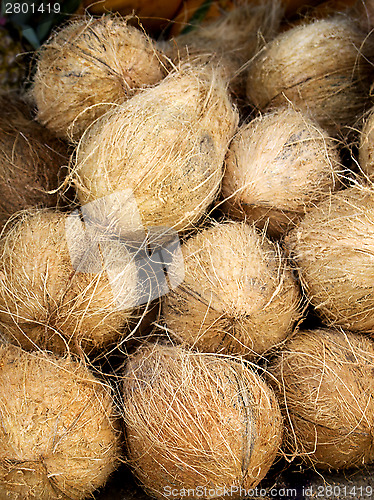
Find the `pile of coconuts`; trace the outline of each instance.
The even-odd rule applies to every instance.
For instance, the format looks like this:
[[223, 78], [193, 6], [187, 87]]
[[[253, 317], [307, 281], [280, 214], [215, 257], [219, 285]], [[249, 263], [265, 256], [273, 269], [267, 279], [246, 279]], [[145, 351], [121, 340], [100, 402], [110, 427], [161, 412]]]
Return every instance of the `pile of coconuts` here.
[[374, 38], [357, 7], [288, 21], [278, 0], [237, 6], [217, 19], [171, 39], [154, 40], [133, 19], [110, 14], [100, 17], [76, 17], [57, 29], [35, 55], [35, 68], [27, 85], [16, 93], [0, 93], [3, 111], [0, 121], [0, 428], [0, 496], [17, 500], [49, 500], [99, 498], [101, 488], [127, 467], [150, 498], [213, 499], [254, 497], [254, 490], [288, 462], [322, 471], [353, 469], [374, 463], [374, 233]]

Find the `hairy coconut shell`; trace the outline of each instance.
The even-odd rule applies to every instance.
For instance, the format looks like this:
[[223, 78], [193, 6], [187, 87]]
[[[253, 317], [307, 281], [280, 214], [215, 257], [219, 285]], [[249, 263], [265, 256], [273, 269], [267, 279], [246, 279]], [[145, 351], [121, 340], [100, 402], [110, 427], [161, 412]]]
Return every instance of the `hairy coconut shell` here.
[[[114, 343], [128, 334], [132, 319], [138, 317], [131, 308], [123, 309], [120, 301], [125, 293], [135, 304], [137, 297], [137, 268], [126, 248], [112, 243], [108, 243], [107, 254], [113, 263], [118, 262], [121, 270], [119, 277], [122, 281], [121, 294], [110, 282], [100, 253], [100, 271], [88, 272], [91, 270], [80, 271], [76, 262], [73, 266], [66, 236], [67, 232], [66, 223], [69, 215], [52, 210], [41, 210], [21, 214], [15, 224], [5, 233], [0, 241], [0, 325], [4, 334], [8, 340], [26, 349], [43, 348], [59, 353], [69, 351], [88, 354], [94, 353]], [[78, 230], [69, 235], [69, 240], [80, 237]], [[91, 256], [97, 249], [88, 247]], [[86, 254], [82, 250], [82, 262]]]
[[374, 4], [372, 0], [358, 1], [356, 0], [353, 4], [350, 10], [350, 14], [357, 20], [362, 28], [368, 32], [371, 31], [374, 25]]
[[278, 394], [286, 419], [287, 428], [286, 439], [288, 450], [301, 457], [318, 468], [327, 469], [342, 469], [362, 466], [374, 461], [374, 383], [372, 375], [374, 368], [374, 343], [360, 334], [338, 332], [331, 330], [317, 330], [315, 331], [301, 331], [287, 343], [268, 370], [279, 379]]
[[40, 50], [31, 96], [38, 108], [37, 119], [60, 137], [78, 139], [86, 128], [100, 116], [106, 112], [113, 103], [123, 102], [143, 87], [152, 85], [162, 79], [165, 73], [160, 58], [160, 54], [147, 36], [135, 27], [128, 25], [126, 20], [113, 16], [104, 16], [98, 19], [90, 18], [76, 19], [52, 35]]
[[66, 146], [54, 136], [51, 132], [32, 120], [30, 110], [24, 101], [14, 93], [0, 93], [0, 105], [1, 109], [0, 124], [0, 226], [3, 226], [9, 217], [19, 210], [35, 207], [51, 207], [57, 205], [58, 199], [56, 192], [49, 193], [58, 187], [60, 167], [68, 163], [68, 155]]
[[183, 283], [164, 297], [163, 306], [164, 317], [172, 335], [180, 342], [206, 352], [251, 356], [261, 354], [285, 339], [292, 330], [296, 321], [301, 315], [299, 307], [300, 299], [299, 288], [286, 261], [282, 256], [279, 247], [256, 232], [255, 228], [245, 223], [233, 222], [213, 226], [188, 239], [182, 247], [185, 277]]
[[0, 412], [2, 424], [0, 430], [0, 497], [15, 500], [29, 499], [42, 500], [78, 500], [86, 498], [96, 489], [104, 484], [109, 476], [118, 467], [121, 452], [116, 414], [110, 390], [94, 377], [85, 366], [67, 359], [58, 359], [44, 353], [26, 353], [16, 346], [0, 346]]
[[374, 269], [373, 251], [374, 239], [374, 190], [367, 188], [354, 187], [332, 194], [330, 198], [321, 203], [310, 211], [299, 225], [290, 233], [286, 240], [289, 248], [298, 265], [300, 279], [307, 297], [328, 326], [339, 325], [349, 330], [374, 333], [374, 286], [372, 276]]
[[[79, 200], [83, 204], [124, 189], [132, 189], [144, 226], [172, 226], [176, 231], [193, 228], [217, 195], [221, 182], [224, 156], [229, 142], [236, 129], [238, 116], [230, 101], [226, 87], [220, 79], [215, 77], [213, 71], [199, 68], [172, 73], [158, 85], [141, 93], [105, 115], [86, 131], [78, 147], [76, 163], [72, 171]], [[123, 214], [118, 215], [126, 219], [126, 210], [124, 206]]]
[[339, 187], [338, 175], [340, 164], [336, 145], [319, 126], [301, 113], [291, 108], [284, 108], [262, 115], [240, 128], [230, 146], [225, 163], [225, 172], [223, 180], [222, 193], [226, 201], [223, 208], [233, 217], [253, 221], [257, 227], [266, 228], [268, 234], [278, 237], [282, 235], [306, 214], [307, 209], [320, 200], [327, 194]]
[[246, 80], [246, 64], [262, 47], [265, 43], [273, 38], [278, 31], [283, 11], [280, 2], [271, 0], [257, 5], [246, 4], [235, 7], [232, 11], [222, 14], [220, 18], [205, 24], [198, 25], [194, 30], [165, 42], [161, 42], [160, 46], [171, 59], [178, 63], [187, 61], [193, 64], [207, 63], [216, 65], [225, 79], [230, 82], [230, 88], [238, 95], [245, 96]]
[[289, 101], [298, 109], [308, 112], [332, 135], [339, 133], [346, 127], [352, 127], [362, 115], [365, 106], [369, 101], [369, 90], [373, 76], [373, 67], [370, 61], [374, 54], [374, 42], [351, 21], [342, 15], [326, 19], [318, 20], [309, 24], [297, 26], [279, 35], [264, 48], [254, 59], [250, 65], [247, 83], [247, 95], [249, 100], [261, 110], [275, 108]]
[[370, 180], [374, 180], [374, 109], [373, 109], [364, 124], [360, 138], [359, 155], [359, 165], [363, 172]]
[[[131, 357], [124, 373], [123, 390], [123, 412], [125, 420], [128, 462], [148, 493], [157, 498], [164, 499], [165, 486], [181, 491], [201, 487], [213, 488], [218, 492], [224, 488], [236, 487], [253, 488], [264, 477], [274, 460], [281, 440], [282, 422], [277, 402], [272, 392], [258, 375], [244, 365], [234, 361], [206, 354], [194, 354], [177, 347], [156, 345], [144, 347]], [[238, 491], [231, 496], [235, 500], [241, 498]], [[218, 493], [213, 498], [225, 498]], [[173, 497], [180, 499], [182, 494]]]

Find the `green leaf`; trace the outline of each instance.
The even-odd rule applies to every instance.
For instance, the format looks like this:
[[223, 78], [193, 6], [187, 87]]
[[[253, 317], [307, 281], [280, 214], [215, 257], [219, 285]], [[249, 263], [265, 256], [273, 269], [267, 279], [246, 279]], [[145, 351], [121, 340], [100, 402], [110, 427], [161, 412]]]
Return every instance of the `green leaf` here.
[[22, 36], [29, 42], [31, 46], [35, 49], [39, 48], [40, 44], [39, 39], [35, 32], [33, 28], [29, 27], [23, 27], [22, 30]]
[[181, 34], [185, 34], [190, 32], [196, 29], [199, 24], [203, 21], [212, 4], [213, 4], [213, 0], [204, 0], [204, 1], [196, 10], [193, 15], [190, 19], [188, 25], [181, 30]]

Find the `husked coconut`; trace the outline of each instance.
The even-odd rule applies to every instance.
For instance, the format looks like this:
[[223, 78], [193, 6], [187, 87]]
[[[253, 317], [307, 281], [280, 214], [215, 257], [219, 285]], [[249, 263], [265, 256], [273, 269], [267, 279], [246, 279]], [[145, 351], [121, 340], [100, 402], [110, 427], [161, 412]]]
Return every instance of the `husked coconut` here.
[[285, 416], [286, 431], [285, 442], [290, 453], [300, 457], [317, 468], [328, 469], [343, 469], [363, 466], [374, 461], [374, 443], [373, 439], [374, 417], [374, 382], [372, 376], [374, 365], [374, 346], [371, 340], [359, 334], [323, 329], [315, 330], [299, 331], [284, 347], [269, 367], [270, 372], [278, 379], [277, 395]]
[[310, 113], [327, 132], [333, 135], [346, 132], [349, 128], [354, 126], [363, 113], [365, 106], [370, 104], [369, 90], [373, 79], [374, 69], [371, 62], [374, 54], [374, 43], [372, 37], [367, 35], [354, 21], [345, 16], [336, 15], [326, 19], [322, 19], [306, 24], [299, 25], [277, 36], [254, 58], [249, 67], [247, 86], [248, 100], [261, 110], [277, 107], [290, 101], [297, 109]]
[[161, 55], [152, 42], [143, 32], [128, 24], [127, 20], [112, 16], [103, 16], [99, 18], [82, 18], [73, 20], [54, 33], [40, 49], [36, 70], [30, 95], [37, 107], [37, 119], [59, 136], [70, 139], [79, 139], [85, 129], [114, 104], [123, 102], [136, 93], [139, 89], [156, 83], [165, 76]]
[[175, 499], [183, 499], [183, 492], [207, 488], [202, 498], [225, 498], [224, 489], [229, 489], [234, 500], [242, 498], [240, 487], [247, 490], [256, 486], [268, 471], [276, 456], [282, 438], [282, 421], [277, 401], [272, 391], [256, 373], [240, 362], [207, 354], [195, 354], [178, 347], [158, 345], [145, 345], [129, 359], [123, 377], [123, 411], [126, 433], [127, 457], [129, 464], [147, 492], [155, 498], [164, 499], [168, 490], [176, 491]]
[[[291, 333], [296, 322], [301, 317], [300, 304], [301, 298], [298, 285], [286, 260], [282, 255], [279, 246], [257, 232], [253, 226], [239, 222], [217, 224], [189, 238], [182, 247], [184, 263], [184, 281], [163, 298], [163, 311], [167, 326], [173, 338], [186, 345], [202, 351], [253, 357], [263, 353], [282, 341]], [[180, 262], [176, 260], [176, 265], [170, 269], [170, 273], [177, 272]]]
[[[132, 189], [144, 226], [165, 226], [180, 231], [194, 228], [218, 194], [222, 178], [223, 162], [229, 142], [236, 130], [238, 115], [231, 102], [224, 82], [209, 68], [191, 68], [172, 73], [158, 85], [142, 92], [122, 105], [107, 113], [85, 132], [78, 147], [75, 163], [72, 167], [72, 173], [79, 200], [83, 204], [125, 189]], [[127, 225], [127, 211], [113, 207], [117, 212], [119, 224]]]
[[83, 365], [68, 359], [57, 358], [46, 353], [28, 353], [14, 346], [0, 345], [0, 414], [2, 424], [0, 430], [0, 497], [14, 500], [31, 499], [40, 500], [80, 500], [90, 497], [94, 490], [104, 485], [111, 473], [118, 467], [121, 455], [118, 417], [110, 390]]
[[[137, 267], [126, 246], [109, 240], [104, 248], [99, 249], [95, 243], [82, 239], [81, 226], [75, 222], [69, 227], [70, 215], [50, 209], [21, 213], [14, 225], [5, 233], [0, 241], [0, 327], [8, 340], [26, 349], [47, 349], [59, 353], [69, 352], [93, 354], [118, 342], [128, 334], [134, 319], [138, 318], [138, 313], [133, 305], [137, 304], [139, 289], [137, 285]], [[118, 274], [111, 280], [107, 272], [110, 268]], [[78, 247], [72, 247], [72, 242], [78, 242]]]
[[0, 227], [4, 225], [8, 218], [19, 210], [36, 207], [49, 207], [56, 206], [59, 200], [57, 193], [59, 181], [63, 181], [62, 166], [67, 165], [68, 159], [67, 146], [50, 132], [32, 119], [31, 111], [25, 102], [14, 93], [0, 93], [0, 105], [1, 109], [0, 124]]
[[317, 312], [328, 326], [339, 325], [349, 330], [360, 331], [373, 334], [374, 330], [374, 288], [372, 276], [374, 271], [373, 247], [374, 243], [374, 191], [370, 188], [356, 186], [333, 194], [329, 198], [310, 210], [297, 227], [290, 232], [286, 239], [286, 243], [292, 256], [297, 264], [299, 276], [306, 295]]
[[302, 113], [290, 108], [282, 108], [258, 117], [240, 128], [231, 143], [225, 162], [225, 172], [223, 180], [222, 194], [225, 200], [224, 209], [233, 217], [254, 222], [257, 227], [264, 228], [270, 236], [280, 237], [298, 222], [311, 206], [339, 187], [340, 160], [336, 145], [324, 130]]
[[247, 63], [263, 46], [277, 34], [283, 13], [283, 9], [277, 0], [272, 0], [257, 4], [247, 4], [239, 5], [230, 11], [224, 13], [216, 20], [196, 26], [192, 31], [180, 35], [165, 42], [159, 42], [158, 46], [177, 64], [214, 64], [229, 83], [230, 88], [237, 95], [241, 97], [245, 96]]

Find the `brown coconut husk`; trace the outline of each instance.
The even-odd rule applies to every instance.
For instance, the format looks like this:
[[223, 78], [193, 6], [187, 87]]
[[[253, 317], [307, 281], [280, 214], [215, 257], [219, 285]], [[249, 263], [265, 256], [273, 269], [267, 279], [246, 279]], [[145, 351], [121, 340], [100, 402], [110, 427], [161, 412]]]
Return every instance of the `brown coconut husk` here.
[[[139, 291], [137, 284], [137, 269], [134, 261], [125, 246], [112, 242], [107, 243], [106, 250], [111, 262], [118, 265], [118, 280], [121, 280], [121, 289], [112, 286], [104, 265], [103, 256], [100, 252], [98, 265], [92, 268], [85, 266], [86, 249], [91, 257], [95, 255], [96, 247], [82, 248], [82, 254], [77, 254], [73, 265], [66, 235], [68, 214], [48, 209], [22, 213], [0, 240], [0, 325], [3, 333], [10, 342], [15, 343], [28, 350], [45, 349], [60, 353], [68, 351], [80, 354], [94, 355], [129, 336], [131, 329], [140, 319], [140, 311], [136, 307], [122, 306], [124, 296], [132, 303], [136, 305]], [[79, 229], [74, 226], [69, 232], [69, 241], [74, 241], [80, 237]], [[80, 270], [80, 263], [77, 259], [81, 259], [82, 266]]]
[[216, 65], [225, 79], [230, 82], [230, 89], [239, 96], [244, 97], [246, 84], [246, 63], [269, 41], [277, 34], [284, 9], [278, 0], [270, 0], [257, 5], [250, 4], [240, 5], [232, 10], [221, 15], [219, 19], [198, 26], [190, 32], [181, 35], [166, 42], [161, 42], [160, 46], [175, 64], [188, 62], [194, 64], [208, 63]]
[[301, 316], [299, 287], [288, 264], [281, 254], [279, 246], [257, 232], [254, 227], [245, 223], [233, 222], [215, 225], [188, 239], [182, 247], [184, 262], [184, 282], [163, 298], [163, 312], [170, 334], [178, 341], [202, 351], [253, 357], [262, 354], [285, 339]]
[[373, 438], [374, 420], [374, 382], [372, 376], [374, 365], [374, 346], [372, 341], [358, 334], [321, 329], [313, 331], [301, 331], [289, 341], [269, 367], [270, 372], [278, 378], [279, 384], [276, 390], [284, 413], [287, 430], [285, 434], [285, 445], [288, 452], [321, 469], [343, 469], [363, 466], [374, 461], [374, 442]]
[[359, 23], [363, 30], [370, 32], [374, 25], [374, 4], [372, 0], [359, 0], [361, 1], [356, 0], [352, 5], [349, 14]]
[[77, 500], [88, 498], [94, 490], [103, 485], [119, 464], [121, 454], [118, 419], [110, 389], [102, 383], [83, 365], [68, 359], [58, 359], [46, 353], [27, 353], [14, 346], [0, 344], [0, 412], [2, 424], [0, 430], [0, 497], [14, 500], [28, 499], [43, 500]]
[[120, 103], [132, 96], [141, 88], [154, 84], [166, 76], [160, 53], [145, 34], [127, 23], [127, 19], [114, 16], [103, 16], [98, 19], [86, 17], [72, 21], [51, 36], [40, 50], [32, 89], [30, 94], [37, 107], [37, 119], [60, 137], [71, 139], [79, 139], [85, 129], [99, 117], [107, 111], [113, 103]]
[[370, 104], [369, 91], [373, 76], [373, 66], [371, 62], [374, 54], [374, 41], [347, 17], [337, 15], [328, 19], [324, 19], [295, 27], [279, 35], [272, 41], [255, 57], [250, 65], [247, 83], [247, 94], [249, 101], [262, 110], [275, 108], [287, 102], [291, 102], [298, 109], [309, 113], [331, 135], [346, 133], [349, 128], [354, 126], [363, 113], [365, 106]]
[[[167, 226], [179, 231], [192, 229], [216, 197], [221, 184], [224, 155], [237, 126], [238, 115], [229, 98], [227, 89], [222, 80], [207, 68], [193, 68], [172, 73], [158, 85], [141, 93], [105, 115], [86, 131], [78, 147], [76, 163], [72, 168], [72, 175], [80, 202], [84, 204], [117, 191], [128, 189], [133, 191], [143, 224], [147, 226]], [[119, 222], [127, 217], [126, 210], [118, 213]]]
[[339, 187], [340, 160], [336, 143], [313, 121], [291, 108], [282, 108], [261, 116], [240, 128], [230, 146], [225, 162], [225, 172], [223, 180], [222, 193], [225, 199], [224, 208], [232, 217], [249, 220], [261, 229], [266, 228], [268, 234], [275, 237], [281, 237], [300, 220], [311, 206]]
[[4, 225], [10, 216], [20, 210], [35, 207], [51, 207], [57, 205], [59, 198], [56, 191], [63, 171], [60, 167], [67, 164], [68, 160], [67, 147], [50, 132], [32, 120], [30, 109], [23, 100], [14, 93], [0, 93], [0, 106], [1, 110], [0, 123], [0, 227]]
[[[282, 422], [277, 402], [272, 392], [257, 374], [241, 363], [220, 357], [204, 354], [194, 354], [177, 347], [148, 344], [131, 357], [125, 370], [123, 384], [123, 413], [126, 425], [126, 438], [128, 462], [148, 494], [163, 500], [166, 486], [176, 489], [214, 488], [217, 492], [225, 487], [230, 490], [231, 486], [249, 489], [256, 486], [265, 475], [276, 457], [282, 434]], [[201, 498], [225, 498], [219, 494], [208, 496], [204, 494]], [[235, 500], [241, 498], [239, 490], [230, 497]], [[194, 498], [189, 493], [184, 498]], [[179, 499], [183, 493], [173, 497]]]
[[286, 238], [287, 245], [298, 266], [301, 283], [310, 302], [328, 326], [338, 325], [350, 330], [374, 333], [374, 289], [372, 275], [374, 268], [373, 256], [374, 234], [374, 190], [356, 186], [334, 194], [311, 210], [296, 228]]
[[365, 121], [362, 130], [360, 138], [359, 153], [359, 164], [362, 171], [368, 179], [373, 180], [374, 178], [374, 108]]

